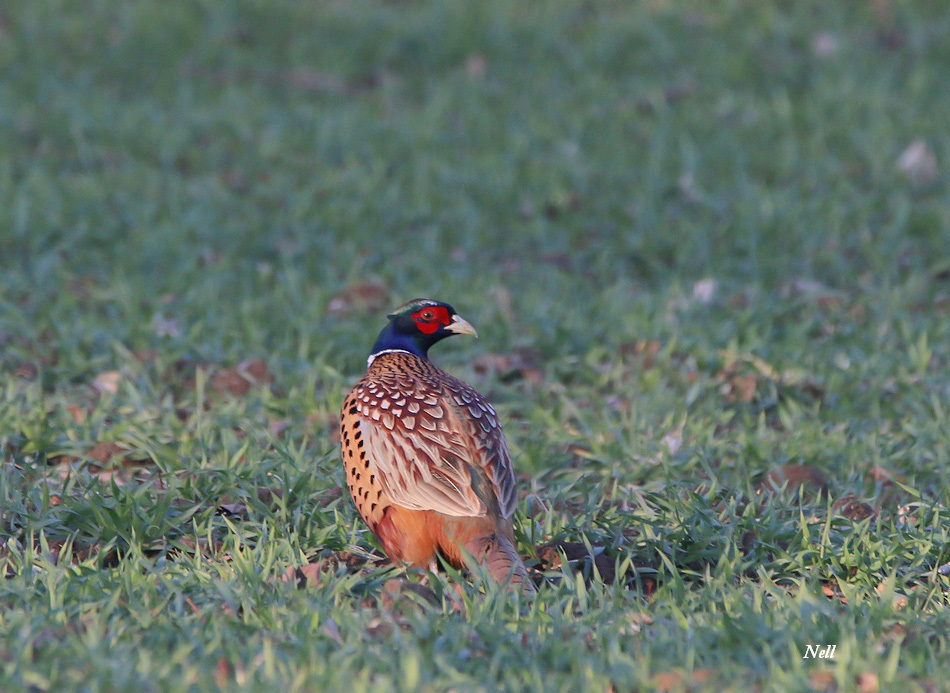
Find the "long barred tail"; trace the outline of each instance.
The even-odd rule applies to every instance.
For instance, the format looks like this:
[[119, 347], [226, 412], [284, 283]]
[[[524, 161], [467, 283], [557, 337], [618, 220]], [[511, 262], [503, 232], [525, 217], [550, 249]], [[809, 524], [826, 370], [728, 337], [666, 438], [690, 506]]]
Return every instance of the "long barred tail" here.
[[466, 543], [465, 549], [477, 562], [487, 568], [492, 577], [499, 583], [520, 586], [525, 593], [535, 593], [535, 586], [528, 577], [526, 568], [512, 541], [506, 537], [496, 534], [478, 537]]

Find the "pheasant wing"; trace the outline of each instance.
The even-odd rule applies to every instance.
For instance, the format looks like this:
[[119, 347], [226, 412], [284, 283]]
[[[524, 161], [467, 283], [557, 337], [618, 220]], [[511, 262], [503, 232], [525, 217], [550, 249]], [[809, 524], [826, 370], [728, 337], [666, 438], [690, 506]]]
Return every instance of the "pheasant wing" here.
[[446, 399], [451, 398], [461, 423], [466, 428], [477, 453], [475, 457], [480, 468], [490, 482], [502, 517], [510, 517], [513, 513], [518, 500], [512, 462], [505, 437], [494, 408], [476, 390], [460, 380], [450, 376], [445, 379]]
[[402, 394], [387, 396], [377, 391], [366, 397], [358, 396], [360, 412], [360, 431], [368, 446], [369, 458], [386, 493], [395, 504], [414, 510], [432, 510], [452, 516], [484, 516], [495, 502], [503, 517], [511, 516], [516, 503], [515, 482], [506, 442], [494, 410], [475, 390], [450, 376], [445, 376], [442, 391], [416, 388], [411, 395]]

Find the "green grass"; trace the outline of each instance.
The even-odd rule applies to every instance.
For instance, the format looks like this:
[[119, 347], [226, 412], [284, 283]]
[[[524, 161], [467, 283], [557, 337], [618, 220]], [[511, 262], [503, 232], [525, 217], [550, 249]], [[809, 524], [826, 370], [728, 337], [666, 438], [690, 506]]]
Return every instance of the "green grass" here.
[[[943, 687], [950, 674], [949, 578], [937, 569], [950, 562], [948, 163], [950, 20], [938, 3], [916, 2], [267, 2], [0, 2], [0, 567], [0, 690], [417, 689], [823, 689]], [[537, 547], [557, 541], [586, 542], [607, 557], [550, 570], [536, 599], [518, 598], [477, 579], [430, 577], [431, 593], [399, 586], [392, 568], [330, 569], [303, 590], [282, 579], [288, 570], [345, 551], [364, 553], [375, 547], [345, 494], [334, 434], [337, 411], [390, 307], [419, 295], [448, 300], [479, 329], [480, 341], [453, 340], [434, 349], [435, 360], [488, 395], [503, 418], [525, 496], [516, 516], [519, 550], [538, 567]], [[252, 357], [266, 360], [273, 384], [230, 396], [220, 372]], [[938, 163], [906, 173], [896, 162], [919, 139]], [[838, 644], [835, 660], [802, 659], [807, 645]], [[103, 442], [130, 449], [108, 461]]]

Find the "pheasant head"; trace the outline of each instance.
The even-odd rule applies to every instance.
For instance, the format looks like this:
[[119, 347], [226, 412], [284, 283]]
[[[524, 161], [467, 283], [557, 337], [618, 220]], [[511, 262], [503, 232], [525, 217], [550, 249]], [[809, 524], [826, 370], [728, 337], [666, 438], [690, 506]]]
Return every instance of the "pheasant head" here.
[[472, 325], [458, 315], [453, 307], [445, 303], [428, 299], [414, 299], [401, 306], [388, 316], [389, 322], [380, 334], [371, 352], [369, 359], [370, 364], [379, 354], [397, 351], [403, 351], [427, 359], [428, 348], [447, 337], [457, 334], [478, 335]]

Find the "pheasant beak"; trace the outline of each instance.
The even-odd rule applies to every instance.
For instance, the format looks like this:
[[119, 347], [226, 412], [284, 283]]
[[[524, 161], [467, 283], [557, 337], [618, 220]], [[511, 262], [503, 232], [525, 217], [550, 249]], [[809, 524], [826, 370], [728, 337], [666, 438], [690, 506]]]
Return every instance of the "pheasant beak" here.
[[466, 334], [471, 335], [477, 338], [477, 333], [474, 327], [468, 322], [459, 316], [454, 314], [451, 323], [444, 328], [451, 333], [460, 334]]

